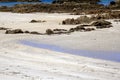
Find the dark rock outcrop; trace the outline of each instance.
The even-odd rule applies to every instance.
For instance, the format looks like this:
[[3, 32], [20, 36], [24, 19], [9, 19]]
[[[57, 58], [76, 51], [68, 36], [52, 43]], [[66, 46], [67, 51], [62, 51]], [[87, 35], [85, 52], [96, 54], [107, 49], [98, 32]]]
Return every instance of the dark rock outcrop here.
[[53, 29], [53, 31], [68, 31], [65, 29]]
[[30, 23], [35, 23], [39, 21], [36, 20], [31, 20]]
[[42, 34], [36, 31], [32, 31], [32, 32], [29, 33], [31, 34], [42, 35]]
[[53, 30], [49, 29], [47, 29], [46, 31], [46, 35], [47, 34], [49, 35], [54, 34]]
[[69, 32], [65, 29], [53, 29], [54, 34], [67, 34]]
[[28, 31], [24, 31], [24, 33], [31, 33]]
[[101, 28], [109, 28], [113, 26], [111, 24], [113, 23], [103, 20], [97, 20], [99, 21], [95, 21], [90, 25], [95, 26], [97, 26], [95, 27], [100, 29]]
[[6, 30], [10, 28], [8, 28], [0, 27], [0, 30]]
[[97, 20], [99, 21], [95, 21], [90, 25], [97, 26], [109, 25], [112, 23], [104, 20]]
[[82, 31], [80, 32], [91, 31], [95, 30], [95, 28], [87, 27], [86, 27], [82, 25], [81, 25], [79, 26], [78, 26], [74, 28], [70, 28], [69, 32]]
[[45, 20], [41, 21], [43, 20], [31, 20], [30, 23], [38, 23], [47, 22]]
[[13, 30], [6, 30], [6, 32], [4, 33], [9, 34], [16, 34], [25, 33], [20, 29], [17, 29]]

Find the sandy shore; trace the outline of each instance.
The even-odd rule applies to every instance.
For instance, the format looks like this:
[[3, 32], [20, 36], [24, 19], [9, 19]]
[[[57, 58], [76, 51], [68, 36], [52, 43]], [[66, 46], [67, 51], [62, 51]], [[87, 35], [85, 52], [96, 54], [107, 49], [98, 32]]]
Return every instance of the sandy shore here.
[[[0, 31], [0, 39], [1, 37], [0, 44], [0, 79], [5, 80], [119, 80], [120, 78], [120, 64], [119, 62], [115, 62], [103, 60], [95, 59], [79, 56], [69, 54], [55, 51], [48, 49], [38, 48], [38, 47], [22, 44], [21, 41], [28, 41], [35, 42], [39, 44], [46, 44], [53, 45], [61, 47], [65, 49], [83, 50], [92, 51], [99, 51], [120, 52], [120, 36], [119, 38], [120, 32], [120, 23], [113, 22], [113, 20], [110, 20], [113, 24], [114, 27], [106, 29], [104, 29], [88, 32], [76, 32], [69, 35], [54, 35], [50, 36], [44, 35], [45, 36], [40, 35], [22, 34], [4, 34], [5, 31]], [[7, 13], [1, 12], [0, 15], [0, 27], [3, 27], [15, 29], [17, 28], [25, 30], [34, 31], [45, 32], [46, 29], [51, 28], [51, 29], [58, 28], [63, 28], [68, 29], [72, 27], [74, 27], [77, 25], [61, 25], [61, 21], [67, 18], [75, 18], [79, 17], [78, 15], [60, 14], [54, 13], [56, 14], [40, 13], [21, 14], [11, 13]], [[32, 19], [43, 20], [48, 21], [44, 23], [29, 23]], [[108, 54], [110, 53], [105, 53]]]

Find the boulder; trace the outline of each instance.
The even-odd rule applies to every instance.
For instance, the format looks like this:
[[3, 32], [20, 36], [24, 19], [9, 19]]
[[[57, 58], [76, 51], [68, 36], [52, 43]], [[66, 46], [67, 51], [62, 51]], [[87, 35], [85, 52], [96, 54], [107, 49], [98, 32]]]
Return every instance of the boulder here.
[[6, 32], [4, 33], [9, 34], [19, 34], [24, 32], [20, 29], [16, 29], [14, 30], [6, 30]]
[[46, 32], [46, 34], [50, 35], [55, 33], [50, 29], [47, 29]]
[[24, 33], [31, 33], [28, 31], [24, 31]]
[[31, 20], [30, 23], [35, 23], [39, 21], [36, 20]]
[[95, 21], [90, 25], [95, 26], [102, 26], [107, 25], [111, 25], [111, 22], [110, 22], [103, 20], [97, 20], [99, 21]]
[[35, 34], [40, 35], [41, 33], [35, 31], [31, 31], [33, 32], [30, 32], [30, 34]]

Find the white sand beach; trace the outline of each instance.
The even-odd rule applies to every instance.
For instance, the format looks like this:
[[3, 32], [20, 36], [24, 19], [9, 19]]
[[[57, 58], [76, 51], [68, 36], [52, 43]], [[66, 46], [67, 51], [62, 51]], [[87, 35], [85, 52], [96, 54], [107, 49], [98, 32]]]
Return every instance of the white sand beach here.
[[[68, 35], [69, 34], [57, 35], [44, 35], [22, 34], [5, 34], [5, 30], [0, 30], [0, 80], [119, 80], [120, 78], [120, 62], [117, 62], [108, 60], [96, 59], [88, 57], [80, 56], [62, 52], [56, 50], [56, 51], [50, 49], [46, 49], [37, 47], [30, 45], [22, 44], [21, 41], [29, 41], [40, 44], [44, 44], [53, 45], [61, 47], [65, 49], [83, 50], [90, 51], [96, 51], [115, 52], [120, 53], [120, 23], [115, 22], [112, 20], [108, 20], [112, 22], [113, 27], [105, 29], [99, 29], [94, 31], [88, 32], [75, 32]], [[50, 28], [51, 29], [59, 28], [62, 29], [69, 29], [73, 27], [76, 27], [76, 25], [63, 25], [61, 24], [62, 20], [66, 19], [67, 18], [76, 18], [80, 16], [81, 15], [71, 15], [63, 13], [60, 14], [56, 13], [28, 13], [22, 14], [6, 12], [0, 12], [0, 27], [3, 27], [15, 29], [19, 29], [33, 31], [38, 31], [42, 33], [44, 33], [46, 29]], [[44, 20], [47, 22], [41, 23], [29, 23], [32, 19], [39, 20]], [[106, 53], [104, 54], [108, 54], [110, 53]]]

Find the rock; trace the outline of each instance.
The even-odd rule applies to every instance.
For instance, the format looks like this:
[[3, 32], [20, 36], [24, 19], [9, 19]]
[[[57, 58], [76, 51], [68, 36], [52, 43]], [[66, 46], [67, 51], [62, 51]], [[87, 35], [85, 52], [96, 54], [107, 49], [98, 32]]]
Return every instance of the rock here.
[[31, 33], [29, 31], [25, 31], [24, 33]]
[[74, 28], [70, 28], [69, 31], [70, 32], [74, 32], [76, 30]]
[[7, 30], [9, 28], [0, 27], [0, 30]]
[[62, 24], [65, 25], [66, 23], [66, 21], [62, 21]]
[[95, 28], [87, 27], [86, 27], [82, 25], [78, 26], [74, 28], [70, 28], [69, 32], [80, 31], [90, 31], [95, 30]]
[[95, 30], [95, 28], [86, 28], [85, 31], [91, 31]]
[[54, 31], [54, 34], [65, 34], [70, 33], [66, 30], [63, 30], [59, 31]]
[[68, 31], [65, 29], [53, 29], [53, 31]]
[[99, 20], [94, 22], [90, 25], [97, 26], [95, 27], [99, 29], [102, 28], [108, 28], [112, 27], [111, 22], [110, 22], [103, 20]]
[[56, 34], [64, 34], [69, 32], [65, 29], [53, 29], [55, 35]]
[[47, 29], [46, 32], [46, 34], [50, 35], [53, 34], [66, 34], [70, 32], [65, 29], [56, 29], [50, 30], [52, 29]]
[[46, 32], [46, 34], [50, 35], [55, 33], [50, 29], [47, 29]]
[[112, 25], [105, 25], [101, 26], [96, 26], [97, 29], [108, 28], [112, 27]]
[[31, 20], [30, 23], [37, 23], [40, 22], [38, 23], [47, 22], [45, 20], [41, 21], [42, 20]]
[[14, 30], [6, 30], [6, 32], [4, 33], [9, 34], [19, 34], [24, 32], [20, 29], [16, 29]]
[[77, 31], [80, 31], [85, 30], [84, 26], [80, 26], [82, 25], [78, 26], [75, 28], [73, 28]]
[[32, 23], [39, 22], [37, 20], [31, 20], [30, 23]]
[[80, 31], [85, 31], [85, 28], [84, 27], [80, 25], [81, 26], [78, 26], [74, 28], [70, 28], [69, 32]]
[[71, 19], [67, 19], [63, 21], [62, 20], [62, 24], [65, 24], [63, 25], [68, 24], [76, 24], [74, 19], [73, 18]]
[[65, 31], [58, 31], [56, 32], [55, 30], [54, 34], [66, 34], [71, 32]]
[[31, 31], [33, 32], [30, 32], [30, 34], [35, 34], [40, 35], [41, 33], [35, 31]]

